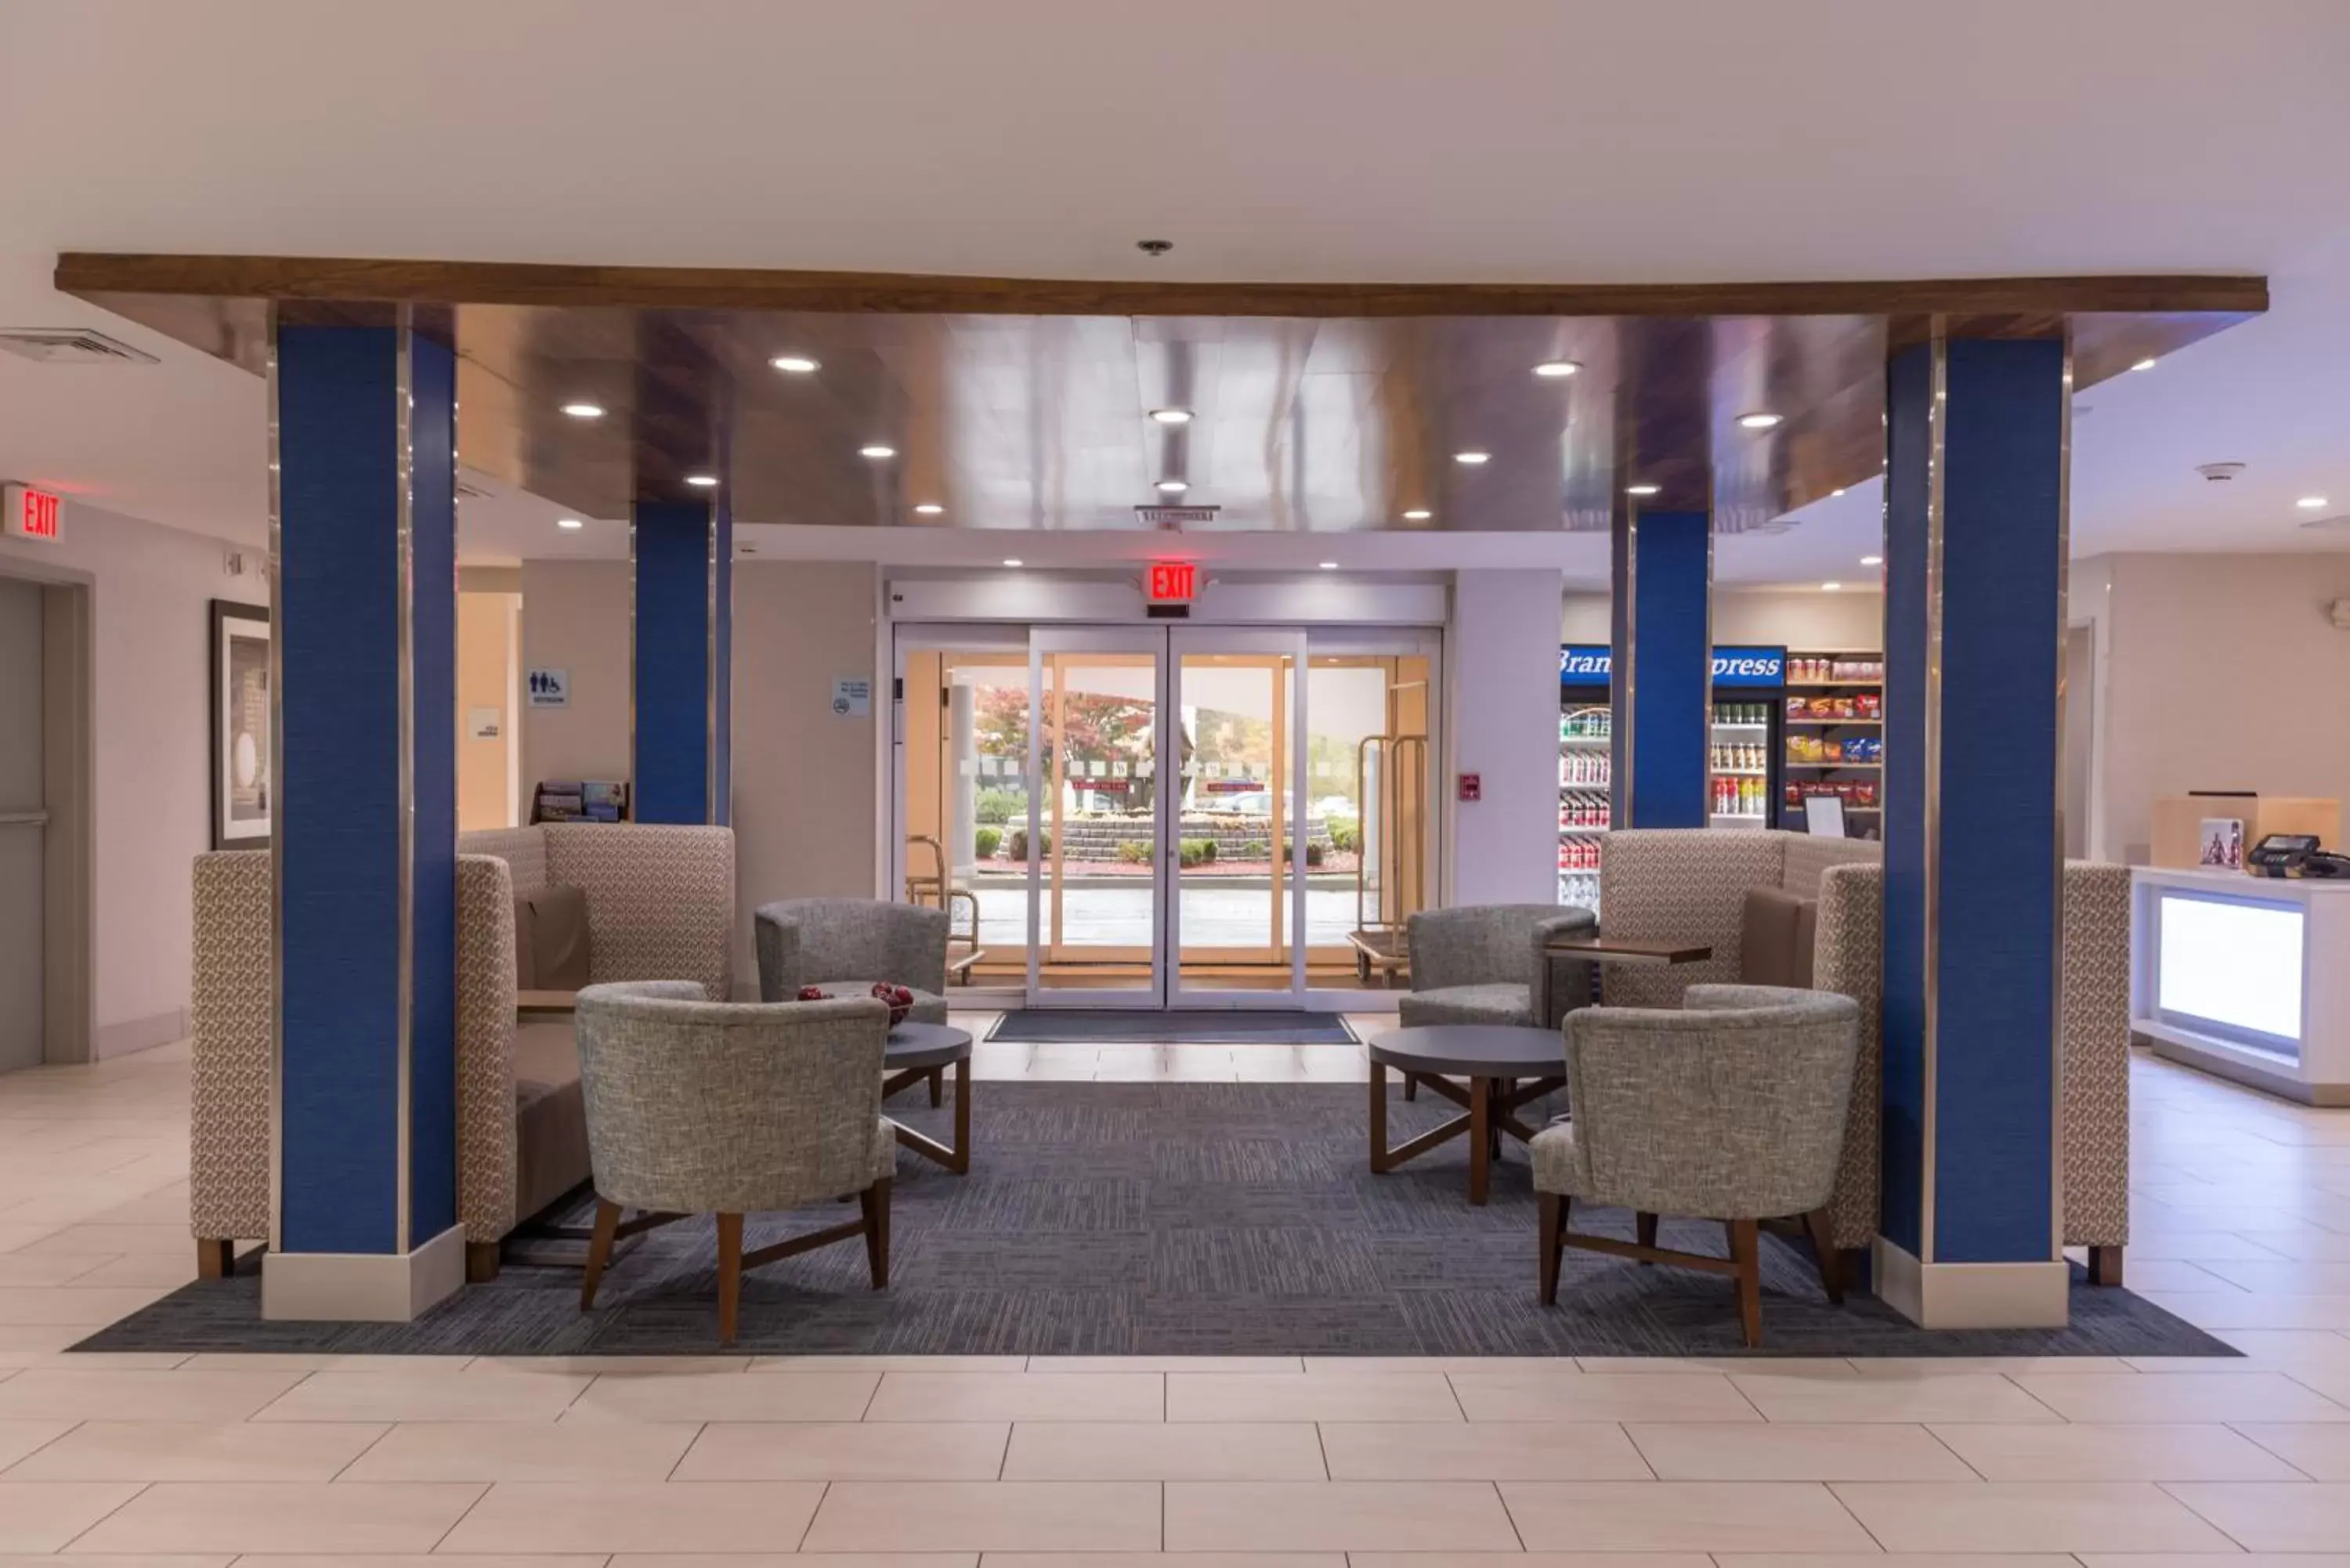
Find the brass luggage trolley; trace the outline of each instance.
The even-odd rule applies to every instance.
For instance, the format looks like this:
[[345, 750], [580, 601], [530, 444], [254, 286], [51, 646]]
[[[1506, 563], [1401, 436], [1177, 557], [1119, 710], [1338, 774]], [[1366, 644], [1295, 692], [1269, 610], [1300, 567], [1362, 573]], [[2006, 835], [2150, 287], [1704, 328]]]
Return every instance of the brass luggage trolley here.
[[[940, 840], [931, 836], [911, 836], [907, 841], [910, 851], [917, 846], [928, 847], [934, 866], [931, 875], [917, 874], [910, 862], [904, 886], [908, 903], [942, 909], [950, 915], [948, 970], [949, 983], [969, 985], [972, 968], [986, 955], [980, 944], [980, 910], [975, 893], [969, 888], [949, 885], [947, 857]], [[968, 909], [969, 930], [959, 930], [955, 924], [957, 911]]]

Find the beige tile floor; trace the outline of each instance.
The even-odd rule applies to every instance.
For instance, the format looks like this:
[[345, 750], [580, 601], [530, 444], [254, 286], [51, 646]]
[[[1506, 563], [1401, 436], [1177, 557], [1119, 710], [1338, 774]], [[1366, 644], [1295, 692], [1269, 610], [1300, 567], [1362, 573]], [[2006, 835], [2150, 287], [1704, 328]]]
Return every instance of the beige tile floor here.
[[[2350, 1114], [2303, 1111], [2148, 1061], [2135, 1069], [2133, 1283], [2245, 1352], [2244, 1359], [1713, 1362], [1295, 1358], [735, 1357], [617, 1361], [209, 1355], [68, 1357], [68, 1344], [185, 1281], [187, 1052], [179, 1047], [99, 1065], [0, 1077], [0, 1568], [62, 1556], [90, 1568], [320, 1568], [439, 1557], [488, 1568], [1794, 1568], [1889, 1552], [1911, 1568], [2350, 1568]], [[1360, 1080], [1359, 1049], [982, 1046], [983, 1078]]]

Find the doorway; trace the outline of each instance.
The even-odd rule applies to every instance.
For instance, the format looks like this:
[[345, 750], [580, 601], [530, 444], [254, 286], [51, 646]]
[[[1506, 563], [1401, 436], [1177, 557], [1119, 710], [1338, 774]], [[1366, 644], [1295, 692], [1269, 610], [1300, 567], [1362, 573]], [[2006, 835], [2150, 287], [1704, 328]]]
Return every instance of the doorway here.
[[1433, 634], [1227, 627], [995, 628], [899, 626], [896, 784], [904, 895], [950, 909], [957, 978], [975, 992], [1031, 1006], [1249, 1008], [1335, 1005], [1376, 979], [1361, 967], [1354, 933], [1398, 929], [1433, 884], [1429, 819]]
[[0, 685], [0, 1073], [37, 1065], [44, 1061], [46, 1031], [44, 942], [47, 821], [45, 782], [43, 588], [31, 582], [0, 576], [0, 667], [12, 672]]

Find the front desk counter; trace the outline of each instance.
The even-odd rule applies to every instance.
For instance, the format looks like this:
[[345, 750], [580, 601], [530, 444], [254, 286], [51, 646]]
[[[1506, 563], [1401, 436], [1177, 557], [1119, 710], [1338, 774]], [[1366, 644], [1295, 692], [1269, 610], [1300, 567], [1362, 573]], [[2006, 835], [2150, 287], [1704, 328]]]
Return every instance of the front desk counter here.
[[2132, 926], [2132, 1029], [2151, 1041], [2155, 1053], [2303, 1104], [2350, 1106], [2350, 879], [2268, 879], [2225, 869], [2139, 867], [2134, 871]]

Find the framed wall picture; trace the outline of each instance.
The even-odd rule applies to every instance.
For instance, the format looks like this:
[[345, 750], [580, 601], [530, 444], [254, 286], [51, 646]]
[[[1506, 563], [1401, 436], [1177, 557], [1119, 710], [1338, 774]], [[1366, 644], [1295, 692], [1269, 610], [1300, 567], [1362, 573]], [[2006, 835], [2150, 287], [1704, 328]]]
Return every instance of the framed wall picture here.
[[268, 608], [213, 599], [210, 606], [212, 847], [217, 849], [268, 847], [273, 836], [275, 784], [272, 774], [271, 618]]

